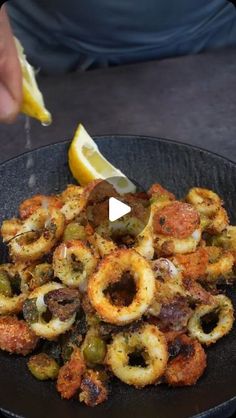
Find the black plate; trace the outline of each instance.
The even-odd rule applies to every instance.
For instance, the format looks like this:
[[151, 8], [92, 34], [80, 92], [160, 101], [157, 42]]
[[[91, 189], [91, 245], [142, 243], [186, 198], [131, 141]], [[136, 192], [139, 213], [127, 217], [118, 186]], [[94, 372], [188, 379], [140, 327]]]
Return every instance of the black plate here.
[[[236, 405], [236, 327], [230, 334], [208, 350], [208, 368], [196, 386], [188, 388], [171, 389], [163, 385], [137, 390], [122, 384], [117, 381], [112, 385], [112, 392], [107, 402], [93, 409], [80, 405], [78, 401], [62, 401], [51, 382], [38, 382], [28, 373], [25, 359], [0, 352], [0, 406], [2, 410], [14, 416], [29, 418], [66, 418], [105, 418], [130, 418], [178, 418], [216, 416], [225, 417]], [[97, 139], [100, 149], [112, 162], [129, 176], [145, 187], [155, 182], [159, 182], [174, 192], [180, 197], [193, 185], [207, 187], [216, 191], [223, 197], [232, 222], [236, 224], [236, 165], [225, 159], [205, 151], [185, 145], [160, 139], [129, 137], [106, 137]], [[0, 165], [0, 223], [3, 219], [16, 215], [19, 203], [31, 194], [40, 193], [55, 193], [63, 190], [68, 182], [72, 181], [67, 164], [67, 153], [68, 143], [60, 143], [36, 150], [13, 159]], [[36, 175], [36, 186], [30, 190], [28, 186], [28, 179], [33, 170], [25, 168], [29, 154], [34, 158], [34, 171]], [[231, 290], [234, 303], [236, 306], [236, 298]]]

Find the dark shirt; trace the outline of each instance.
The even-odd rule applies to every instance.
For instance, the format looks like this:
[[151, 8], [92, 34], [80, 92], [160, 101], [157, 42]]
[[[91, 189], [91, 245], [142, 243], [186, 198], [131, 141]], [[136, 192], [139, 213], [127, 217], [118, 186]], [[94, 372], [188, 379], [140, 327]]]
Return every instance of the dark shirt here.
[[8, 4], [8, 10], [12, 23], [15, 32], [24, 45], [26, 52], [33, 64], [48, 72], [59, 72], [78, 69], [85, 69], [96, 66], [104, 66], [197, 53], [207, 49], [236, 44], [236, 10], [233, 5], [225, 0], [10, 0]]

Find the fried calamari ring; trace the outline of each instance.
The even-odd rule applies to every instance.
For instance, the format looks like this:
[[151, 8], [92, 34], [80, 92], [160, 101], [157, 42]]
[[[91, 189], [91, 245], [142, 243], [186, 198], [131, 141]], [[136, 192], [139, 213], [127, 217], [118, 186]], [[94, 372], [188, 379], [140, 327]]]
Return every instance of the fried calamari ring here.
[[203, 229], [207, 232], [211, 234], [221, 233], [227, 226], [229, 222], [226, 210], [222, 206], [222, 201], [220, 197], [214, 192], [210, 190], [202, 188], [196, 187], [190, 190], [186, 197], [186, 201], [190, 203], [197, 209], [201, 216], [201, 222]]
[[61, 211], [64, 215], [67, 222], [71, 221], [80, 215], [80, 214], [84, 208], [86, 203], [86, 200], [84, 194], [84, 190], [82, 187], [74, 185], [68, 185], [66, 190], [62, 192], [61, 197], [63, 204]]
[[194, 252], [196, 249], [201, 237], [200, 218], [198, 212], [189, 204], [176, 201], [167, 204], [159, 210], [156, 211], [153, 216], [153, 222], [154, 244], [156, 252], [161, 255], [166, 256], [179, 253], [185, 253]]
[[234, 261], [234, 257], [232, 253], [228, 251], [220, 250], [222, 249], [218, 247], [213, 246], [209, 247], [205, 247], [209, 258], [209, 262], [206, 269], [206, 273], [205, 280], [215, 283], [219, 279], [228, 279], [234, 277], [233, 271]]
[[0, 349], [8, 352], [17, 354], [26, 355], [33, 351], [38, 341], [38, 338], [30, 328], [24, 320], [20, 320], [13, 316], [4, 316], [0, 318]]
[[[215, 343], [219, 339], [228, 334], [231, 329], [233, 325], [234, 319], [234, 311], [232, 303], [229, 298], [223, 295], [218, 295], [214, 297], [214, 303], [210, 305], [199, 305], [195, 310], [193, 315], [190, 319], [188, 325], [188, 329], [190, 336], [197, 339], [202, 344], [209, 345]], [[217, 324], [211, 332], [209, 333], [204, 332], [201, 322], [207, 314], [218, 314], [218, 320]]]
[[168, 347], [170, 355], [174, 356], [174, 358], [170, 358], [165, 373], [165, 379], [167, 383], [171, 386], [190, 386], [195, 384], [202, 375], [206, 367], [206, 356], [205, 352], [200, 343], [196, 340], [191, 338], [184, 334], [177, 336], [174, 340], [169, 342]]
[[19, 209], [20, 218], [23, 220], [27, 219], [30, 216], [38, 209], [42, 207], [47, 209], [48, 208], [50, 209], [55, 208], [60, 209], [62, 205], [62, 203], [59, 197], [55, 196], [37, 195], [36, 195], [32, 197], [28, 199], [27, 199], [20, 204]]
[[64, 321], [60, 320], [56, 315], [50, 314], [51, 318], [47, 323], [43, 316], [47, 313], [47, 306], [44, 299], [45, 295], [54, 290], [61, 289], [65, 287], [60, 284], [55, 282], [51, 282], [37, 288], [29, 295], [24, 304], [23, 311], [24, 317], [36, 335], [49, 340], [55, 339], [59, 335], [64, 333], [69, 330], [75, 320], [75, 313], [68, 319]]
[[229, 224], [229, 219], [226, 211], [222, 206], [215, 214], [215, 215], [212, 219], [211, 218], [209, 223], [204, 230], [210, 234], [218, 234], [225, 230], [226, 228]]
[[[111, 369], [115, 376], [125, 383], [136, 387], [141, 388], [147, 385], [157, 383], [158, 381], [165, 371], [168, 359], [168, 353], [166, 341], [163, 333], [158, 330], [158, 328], [153, 325], [147, 324], [135, 332], [122, 332], [114, 336], [112, 343], [108, 347], [106, 362]], [[129, 364], [129, 357], [132, 353], [142, 355], [146, 365], [145, 367], [137, 366], [133, 366]]]
[[3, 221], [1, 228], [1, 233], [3, 240], [3, 242], [7, 242], [6, 243], [12, 239], [12, 238], [18, 234], [22, 226], [22, 221], [18, 220], [20, 219], [13, 218], [12, 219], [6, 220]]
[[57, 389], [63, 399], [68, 399], [72, 398], [75, 395], [79, 388], [81, 384], [82, 377], [85, 371], [85, 363], [79, 349], [75, 349], [72, 354], [69, 360], [60, 368], [57, 381]]
[[60, 279], [64, 284], [70, 287], [77, 287], [83, 292], [87, 289], [87, 285], [89, 276], [93, 273], [97, 264], [97, 260], [88, 247], [81, 241], [76, 240], [72, 240], [64, 243], [57, 247], [54, 253], [53, 258], [53, 263], [54, 275]]
[[209, 217], [215, 214], [221, 206], [222, 202], [219, 196], [214, 192], [208, 189], [204, 188], [196, 187], [192, 187], [189, 191], [186, 197], [186, 201], [194, 206], [195, 206], [199, 213]]
[[[23, 304], [28, 295], [24, 292], [20, 292], [19, 294], [14, 293], [14, 286], [12, 286], [13, 282], [14, 278], [15, 280], [16, 272], [15, 267], [11, 264], [2, 264], [4, 265], [0, 265], [0, 275], [4, 275], [5, 277], [5, 281], [7, 281], [8, 285], [8, 292], [4, 294], [3, 292], [0, 292], [0, 315], [4, 315], [13, 314], [19, 313], [22, 310]], [[19, 287], [19, 291], [21, 290]]]
[[15, 260], [29, 261], [34, 261], [40, 259], [52, 249], [62, 234], [64, 229], [64, 215], [57, 209], [45, 209], [41, 208], [36, 210], [30, 217], [25, 220], [17, 235], [12, 239], [9, 245], [11, 257]]
[[[88, 292], [89, 298], [94, 308], [102, 319], [106, 322], [120, 325], [129, 323], [141, 317], [152, 301], [154, 295], [155, 285], [155, 280], [154, 275], [147, 261], [140, 255], [136, 251], [128, 249], [122, 249], [115, 251], [102, 260], [95, 274], [89, 279]], [[113, 304], [109, 297], [105, 292], [109, 287], [112, 284], [118, 283], [125, 272], [129, 272], [132, 276], [135, 283], [136, 291], [132, 302], [127, 306], [117, 305]]]

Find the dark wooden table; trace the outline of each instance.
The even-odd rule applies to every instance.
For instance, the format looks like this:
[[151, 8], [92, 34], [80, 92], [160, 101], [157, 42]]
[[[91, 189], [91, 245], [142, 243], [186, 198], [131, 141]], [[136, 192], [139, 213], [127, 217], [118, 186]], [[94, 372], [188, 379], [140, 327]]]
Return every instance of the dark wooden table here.
[[[39, 83], [49, 108], [52, 112], [55, 121], [49, 128], [44, 128], [37, 121], [32, 121], [32, 148], [47, 144], [71, 138], [77, 124], [81, 121], [91, 134], [141, 134], [164, 137], [179, 140], [206, 148], [236, 160], [236, 49], [233, 48], [199, 55], [138, 64], [53, 77], [39, 77]], [[20, 116], [17, 122], [11, 126], [0, 126], [0, 162], [25, 151], [24, 117]]]
[[[200, 146], [223, 155], [236, 162], [236, 49], [233, 48], [199, 55], [99, 70], [53, 77], [39, 77], [39, 83], [45, 97], [46, 102], [54, 117], [54, 123], [49, 127], [45, 128], [35, 121], [31, 121], [32, 135], [32, 149], [43, 145], [71, 138], [78, 122], [82, 122], [91, 134], [142, 134], [169, 138]], [[26, 139], [24, 128], [24, 117], [20, 116], [15, 124], [8, 126], [0, 125], [0, 162], [17, 155], [25, 151]]]

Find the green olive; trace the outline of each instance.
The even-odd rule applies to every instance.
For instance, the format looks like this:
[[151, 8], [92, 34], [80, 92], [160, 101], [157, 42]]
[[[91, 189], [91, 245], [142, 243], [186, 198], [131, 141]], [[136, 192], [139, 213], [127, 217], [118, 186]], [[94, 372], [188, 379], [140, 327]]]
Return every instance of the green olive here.
[[209, 225], [210, 221], [208, 217], [204, 215], [201, 215], [200, 219], [200, 223], [201, 227], [203, 230]]
[[3, 270], [4, 271], [0, 271], [0, 294], [1, 294], [7, 297], [11, 297], [12, 295], [12, 291], [10, 282], [8, 274]]
[[76, 240], [85, 240], [86, 238], [85, 227], [76, 222], [70, 222], [66, 227], [64, 232], [63, 241]]
[[150, 201], [149, 199], [151, 205], [157, 203], [159, 203], [164, 202], [169, 200], [169, 197], [166, 195], [165, 194], [161, 195], [156, 195], [154, 194], [150, 199]]
[[103, 361], [105, 357], [106, 353], [106, 345], [104, 341], [100, 338], [96, 336], [94, 336], [89, 338], [85, 345], [83, 352], [85, 359], [88, 364], [101, 364]]
[[55, 359], [51, 357], [44, 353], [40, 353], [40, 354], [35, 355], [30, 358], [27, 365], [29, 369], [32, 374], [36, 379], [41, 380], [56, 379], [58, 375], [59, 370], [59, 366]]

